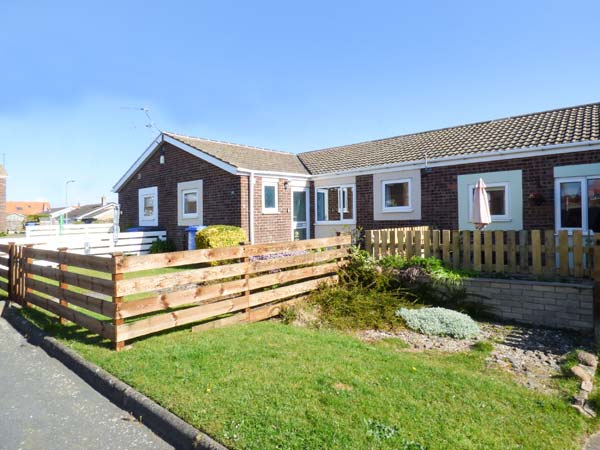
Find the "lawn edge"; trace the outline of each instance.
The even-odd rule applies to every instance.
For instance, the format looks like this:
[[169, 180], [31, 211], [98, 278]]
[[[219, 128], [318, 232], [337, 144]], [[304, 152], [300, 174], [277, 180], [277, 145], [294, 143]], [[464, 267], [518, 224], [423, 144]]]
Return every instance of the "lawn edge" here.
[[186, 450], [228, 450], [227, 448], [203, 432], [197, 429], [108, 372], [84, 358], [76, 352], [49, 335], [24, 318], [15, 311], [15, 306], [9, 306], [7, 301], [0, 301], [0, 315], [16, 330], [26, 338], [28, 342], [41, 348], [50, 356], [56, 359], [118, 407], [129, 413], [163, 439], [177, 449]]

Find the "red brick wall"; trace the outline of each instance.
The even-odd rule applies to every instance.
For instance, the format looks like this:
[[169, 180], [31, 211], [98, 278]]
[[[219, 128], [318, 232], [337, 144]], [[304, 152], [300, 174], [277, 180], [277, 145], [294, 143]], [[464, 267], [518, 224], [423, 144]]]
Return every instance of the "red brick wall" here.
[[[138, 189], [153, 186], [158, 186], [158, 227], [167, 231], [168, 238], [174, 241], [178, 249], [186, 249], [187, 243], [186, 226], [177, 226], [177, 183], [199, 179], [203, 179], [203, 225], [220, 224], [242, 226], [242, 183], [243, 177], [231, 174], [188, 153], [168, 143], [164, 143], [165, 155], [165, 165], [159, 163], [160, 147], [150, 157], [118, 192], [122, 212], [120, 223], [122, 230], [134, 226], [138, 226]], [[141, 179], [137, 178], [141, 173]]]
[[262, 177], [255, 177], [254, 196], [254, 233], [255, 243], [262, 243], [290, 241], [292, 237], [292, 226], [291, 222], [292, 218], [291, 191], [291, 187], [286, 191], [284, 187], [285, 179], [278, 179], [278, 214], [262, 214]]
[[[436, 228], [454, 229], [458, 228], [458, 208], [457, 175], [521, 169], [523, 173], [523, 220], [525, 229], [554, 229], [554, 177], [553, 170], [555, 166], [595, 163], [600, 162], [600, 149], [592, 151], [541, 156], [530, 158], [508, 159], [503, 160], [432, 168], [428, 174], [421, 169], [422, 203], [422, 221], [373, 221], [373, 175], [356, 176], [357, 192], [357, 225], [366, 229], [421, 225], [419, 224], [431, 225]], [[533, 191], [542, 193], [545, 200], [544, 204], [537, 206], [530, 204], [528, 197]]]

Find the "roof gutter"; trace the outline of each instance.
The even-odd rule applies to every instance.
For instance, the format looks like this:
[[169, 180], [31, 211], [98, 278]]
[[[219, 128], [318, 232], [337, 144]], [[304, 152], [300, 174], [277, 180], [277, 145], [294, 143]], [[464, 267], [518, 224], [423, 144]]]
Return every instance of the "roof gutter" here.
[[435, 167], [448, 166], [505, 159], [510, 159], [540, 156], [546, 154], [552, 154], [569, 153], [587, 150], [593, 150], [600, 149], [600, 141], [587, 141], [565, 144], [559, 144], [547, 146], [503, 150], [481, 153], [470, 155], [460, 155], [437, 158], [428, 158], [398, 163], [394, 163], [378, 165], [314, 175], [310, 178], [315, 180], [336, 178], [346, 176], [388, 172], [400, 169], [420, 169], [428, 167]]

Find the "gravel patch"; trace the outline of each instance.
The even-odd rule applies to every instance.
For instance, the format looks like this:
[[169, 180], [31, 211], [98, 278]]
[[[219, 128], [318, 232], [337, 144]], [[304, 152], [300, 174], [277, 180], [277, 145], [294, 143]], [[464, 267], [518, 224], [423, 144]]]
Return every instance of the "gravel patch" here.
[[561, 364], [568, 353], [577, 349], [593, 351], [593, 340], [579, 333], [562, 330], [493, 323], [479, 323], [482, 333], [477, 338], [461, 340], [445, 337], [424, 335], [414, 331], [406, 329], [390, 332], [371, 330], [360, 332], [359, 336], [363, 339], [369, 341], [392, 337], [399, 338], [408, 344], [409, 348], [403, 351], [418, 351], [431, 350], [445, 352], [468, 352], [477, 341], [491, 341], [495, 348], [486, 360], [488, 366], [513, 373], [519, 383], [532, 389], [548, 392], [553, 390], [552, 378], [561, 374]]

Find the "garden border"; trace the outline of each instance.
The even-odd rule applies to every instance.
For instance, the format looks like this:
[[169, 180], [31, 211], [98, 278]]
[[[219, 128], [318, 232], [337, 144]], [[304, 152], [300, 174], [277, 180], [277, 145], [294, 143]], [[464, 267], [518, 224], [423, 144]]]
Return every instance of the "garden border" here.
[[26, 338], [28, 342], [41, 348], [51, 357], [56, 359], [118, 407], [129, 413], [163, 439], [177, 449], [194, 450], [227, 450], [229, 449], [206, 434], [187, 423], [177, 416], [100, 367], [88, 361], [77, 353], [43, 331], [21, 316], [14, 310], [15, 306], [9, 307], [8, 301], [0, 300], [0, 315], [15, 329]]

